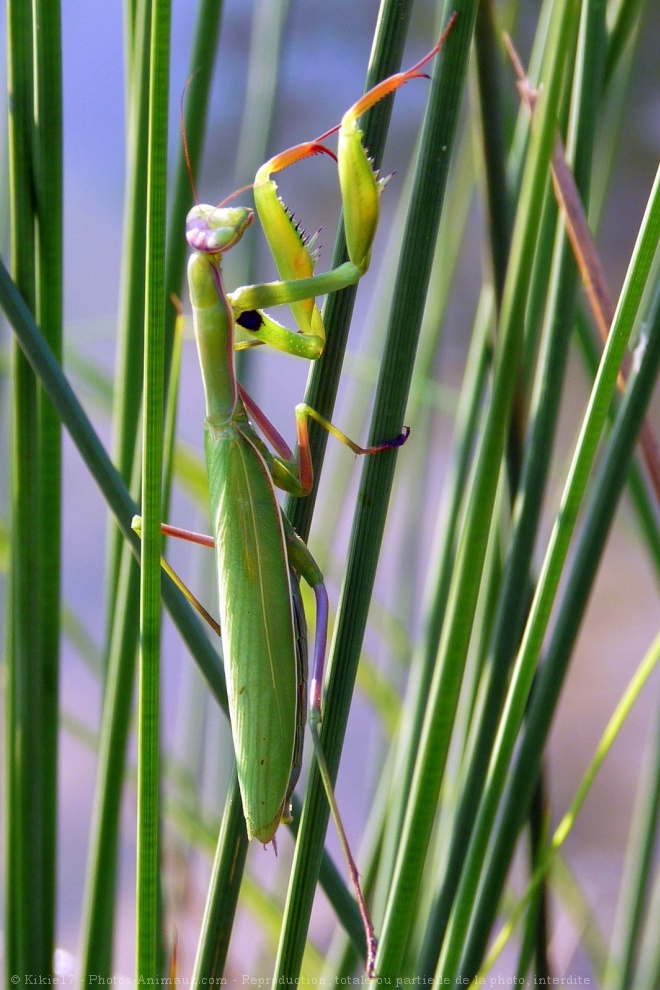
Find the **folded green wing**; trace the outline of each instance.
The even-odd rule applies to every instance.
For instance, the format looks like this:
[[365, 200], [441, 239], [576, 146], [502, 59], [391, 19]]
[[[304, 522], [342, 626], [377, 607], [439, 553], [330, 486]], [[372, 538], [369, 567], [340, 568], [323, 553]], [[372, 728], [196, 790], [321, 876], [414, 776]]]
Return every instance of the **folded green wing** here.
[[218, 573], [220, 617], [234, 747], [248, 835], [266, 843], [272, 838], [286, 809], [286, 796], [292, 765], [296, 726], [297, 682], [290, 580], [281, 518], [266, 463], [248, 433], [235, 422], [222, 429], [206, 426], [206, 453]]

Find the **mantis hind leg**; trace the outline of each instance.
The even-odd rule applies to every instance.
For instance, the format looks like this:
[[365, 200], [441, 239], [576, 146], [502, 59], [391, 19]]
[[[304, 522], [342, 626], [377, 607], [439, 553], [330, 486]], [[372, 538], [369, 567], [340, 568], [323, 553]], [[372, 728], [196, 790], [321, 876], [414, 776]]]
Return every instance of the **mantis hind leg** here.
[[[351, 851], [334, 793], [334, 787], [321, 742], [319, 729], [322, 717], [321, 709], [323, 676], [325, 661], [329, 612], [327, 591], [319, 568], [306, 545], [295, 532], [285, 516], [283, 517], [290, 565], [302, 576], [314, 591], [316, 602], [316, 621], [314, 655], [310, 681], [308, 722], [317, 763], [330, 809], [349, 870], [364, 928], [367, 948], [367, 974], [372, 979], [375, 968], [376, 941], [373, 926], [361, 887], [358, 869]], [[294, 761], [292, 773], [295, 777], [294, 785], [289, 787], [291, 794], [298, 777]]]
[[297, 675], [297, 696], [296, 725], [290, 777], [284, 801], [284, 814], [281, 821], [288, 825], [292, 820], [290, 802], [300, 776], [302, 765], [307, 707], [308, 658], [307, 624], [298, 575], [292, 566], [290, 569], [291, 593]]

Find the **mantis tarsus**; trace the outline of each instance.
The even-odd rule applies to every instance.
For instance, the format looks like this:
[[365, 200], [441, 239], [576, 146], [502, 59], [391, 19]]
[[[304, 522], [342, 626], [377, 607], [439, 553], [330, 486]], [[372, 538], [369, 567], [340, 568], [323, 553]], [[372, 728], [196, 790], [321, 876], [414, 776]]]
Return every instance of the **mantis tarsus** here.
[[[378, 199], [385, 182], [376, 176], [364, 148], [357, 120], [366, 110], [411, 79], [422, 75], [421, 68], [439, 51], [453, 23], [453, 16], [435, 47], [418, 64], [379, 83], [346, 112], [340, 124], [312, 142], [296, 146], [269, 160], [257, 173], [253, 189], [256, 209], [282, 280], [225, 291], [221, 268], [223, 254], [236, 244], [255, 218], [250, 208], [198, 205], [189, 212], [185, 234], [193, 250], [188, 267], [189, 288], [206, 403], [205, 447], [219, 588], [219, 612], [234, 748], [248, 836], [269, 843], [281, 822], [290, 821], [290, 798], [299, 774], [304, 724], [306, 669], [306, 630], [296, 575], [303, 576], [315, 592], [317, 609], [316, 635], [310, 685], [309, 724], [315, 751], [364, 922], [367, 941], [367, 970], [371, 976], [375, 951], [374, 934], [332, 790], [318, 732], [328, 616], [327, 593], [317, 564], [276, 503], [274, 485], [299, 497], [310, 493], [313, 477], [306, 421], [313, 418], [358, 454], [375, 453], [404, 443], [408, 433], [372, 448], [360, 448], [307, 404], [295, 409], [299, 452], [297, 459], [277, 431], [236, 380], [234, 366], [235, 327], [238, 323], [252, 340], [267, 343], [289, 353], [314, 359], [324, 350], [325, 330], [314, 298], [354, 284], [366, 272], [378, 219]], [[338, 130], [337, 157], [349, 261], [326, 274], [314, 275], [315, 255], [281, 201], [271, 175], [312, 154], [331, 153], [322, 142]], [[299, 331], [292, 331], [274, 321], [263, 309], [289, 303]], [[271, 453], [252, 425], [251, 420], [276, 452]]]

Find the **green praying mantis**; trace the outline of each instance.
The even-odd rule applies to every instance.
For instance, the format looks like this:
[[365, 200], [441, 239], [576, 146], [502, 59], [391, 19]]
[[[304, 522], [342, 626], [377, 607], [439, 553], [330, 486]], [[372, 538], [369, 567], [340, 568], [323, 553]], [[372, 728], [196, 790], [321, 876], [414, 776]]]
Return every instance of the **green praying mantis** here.
[[[365, 111], [410, 80], [423, 75], [420, 69], [438, 53], [453, 23], [453, 16], [434, 48], [412, 68], [392, 76], [375, 86], [345, 113], [340, 124], [314, 140], [276, 155], [258, 170], [253, 187], [255, 207], [276, 264], [281, 281], [252, 285], [228, 293], [222, 279], [222, 256], [239, 242], [256, 216], [251, 208], [197, 205], [187, 214], [186, 237], [193, 251], [188, 266], [188, 283], [206, 405], [205, 440], [213, 539], [164, 526], [167, 533], [215, 546], [219, 592], [219, 612], [233, 742], [248, 837], [266, 844], [273, 840], [280, 823], [290, 821], [290, 798], [299, 777], [306, 709], [307, 651], [305, 618], [297, 578], [302, 576], [315, 592], [317, 615], [314, 654], [309, 690], [309, 725], [316, 756], [362, 914], [367, 940], [367, 971], [372, 974], [376, 939], [340, 818], [320, 740], [322, 681], [328, 622], [328, 598], [320, 570], [303, 541], [298, 537], [276, 501], [274, 486], [300, 497], [310, 492], [313, 479], [307, 420], [314, 419], [357, 454], [373, 454], [405, 443], [409, 431], [377, 447], [361, 448], [307, 404], [296, 405], [297, 457], [236, 379], [234, 363], [235, 329], [238, 324], [251, 341], [314, 360], [321, 355], [326, 333], [314, 299], [356, 283], [367, 270], [378, 220], [379, 197], [386, 180], [377, 178], [364, 147], [358, 121]], [[330, 155], [337, 161], [349, 260], [326, 274], [314, 275], [316, 254], [279, 198], [272, 175], [307, 157], [319, 153]], [[264, 309], [288, 303], [298, 328], [293, 331], [276, 322]], [[339, 139], [336, 156], [322, 143], [336, 131]]]

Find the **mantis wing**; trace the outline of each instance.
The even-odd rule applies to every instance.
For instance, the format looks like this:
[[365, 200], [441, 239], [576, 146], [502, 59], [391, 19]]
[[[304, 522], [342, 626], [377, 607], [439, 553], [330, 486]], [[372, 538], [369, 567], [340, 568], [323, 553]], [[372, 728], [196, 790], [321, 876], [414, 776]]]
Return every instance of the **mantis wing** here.
[[219, 605], [230, 712], [239, 783], [249, 837], [268, 843], [272, 838], [283, 816], [288, 816], [287, 795], [292, 766], [297, 722], [298, 695], [290, 579], [284, 532], [267, 465], [254, 443], [235, 421], [220, 429], [206, 424], [206, 452], [219, 584]]

